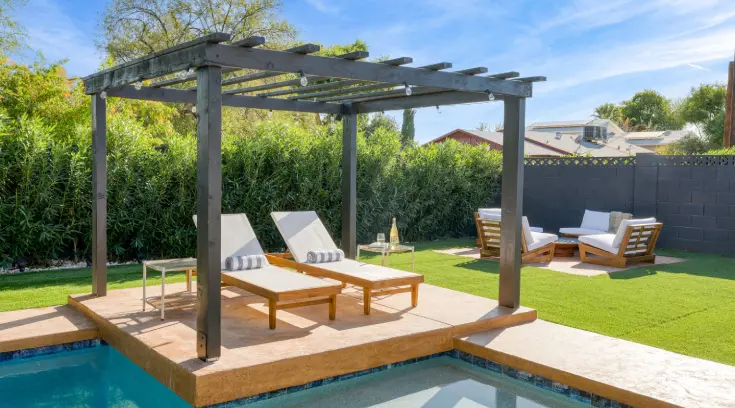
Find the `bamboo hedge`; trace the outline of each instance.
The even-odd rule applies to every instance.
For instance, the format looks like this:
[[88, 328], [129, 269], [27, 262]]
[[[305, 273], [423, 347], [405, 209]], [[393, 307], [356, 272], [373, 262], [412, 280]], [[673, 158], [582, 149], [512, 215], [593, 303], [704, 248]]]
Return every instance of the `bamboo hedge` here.
[[[402, 148], [398, 133], [377, 128], [367, 141], [360, 133], [358, 143], [358, 242], [372, 242], [377, 232], [387, 232], [393, 216], [397, 217], [402, 240], [415, 241], [472, 235], [474, 231], [472, 213], [476, 208], [496, 202], [500, 185], [501, 155], [497, 152], [453, 142], [436, 145]], [[0, 260], [6, 264], [22, 258], [30, 264], [50, 264], [57, 260], [87, 259], [90, 252], [91, 195], [91, 151], [87, 127], [79, 128], [85, 137], [62, 139], [53, 136], [55, 129], [36, 118], [23, 117], [0, 124]], [[110, 261], [195, 256], [196, 233], [192, 218], [196, 208], [196, 139], [192, 136], [172, 135], [163, 146], [155, 146], [148, 129], [135, 119], [113, 114], [108, 123], [108, 249]], [[274, 210], [317, 210], [337, 241], [340, 236], [341, 192], [341, 129], [339, 125], [308, 130], [287, 122], [262, 122], [249, 135], [226, 135], [223, 142], [223, 213], [246, 212], [265, 248], [280, 251], [284, 245], [269, 215]]]

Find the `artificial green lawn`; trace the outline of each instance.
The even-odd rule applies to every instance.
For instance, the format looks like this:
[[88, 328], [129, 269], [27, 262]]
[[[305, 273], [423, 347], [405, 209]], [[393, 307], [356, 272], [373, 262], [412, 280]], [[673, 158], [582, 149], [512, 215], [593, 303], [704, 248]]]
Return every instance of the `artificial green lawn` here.
[[[637, 342], [684, 354], [735, 365], [735, 259], [722, 257], [663, 250], [657, 250], [657, 254], [685, 258], [685, 262], [679, 264], [648, 266], [598, 277], [582, 277], [525, 266], [522, 271], [521, 304], [538, 310], [539, 317], [545, 320]], [[473, 247], [474, 239], [443, 241], [417, 245], [415, 271], [424, 274], [427, 283], [490, 298], [498, 298], [498, 262], [478, 260], [433, 252], [434, 248]], [[84, 269], [40, 272], [0, 277], [0, 311], [64, 304], [68, 294], [87, 293], [91, 290], [90, 269]], [[108, 280], [110, 290], [142, 285], [141, 267], [137, 265], [109, 267]], [[411, 254], [396, 254], [391, 256], [391, 266], [410, 271]], [[184, 273], [167, 275], [167, 282], [184, 282]], [[160, 275], [154, 272], [149, 275], [149, 285], [160, 284]], [[364, 256], [367, 262], [380, 263], [379, 256]]]

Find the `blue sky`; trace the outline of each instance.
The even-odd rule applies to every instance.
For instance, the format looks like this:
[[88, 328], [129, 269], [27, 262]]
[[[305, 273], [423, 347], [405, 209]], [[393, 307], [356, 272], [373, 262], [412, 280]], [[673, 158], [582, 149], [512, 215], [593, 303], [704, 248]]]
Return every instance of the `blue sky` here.
[[[454, 70], [485, 65], [491, 72], [518, 71], [524, 76], [545, 75], [549, 82], [535, 85], [533, 98], [528, 102], [527, 122], [587, 118], [600, 103], [625, 100], [641, 89], [655, 89], [670, 98], [681, 98], [699, 83], [726, 82], [727, 63], [735, 49], [735, 0], [442, 0], [407, 1], [399, 0], [283, 0], [282, 15], [298, 28], [300, 40], [329, 44], [350, 42], [357, 38], [367, 42], [372, 56], [412, 56], [416, 66], [445, 61], [453, 62]], [[97, 22], [105, 3], [99, 0], [29, 0], [29, 4], [17, 13], [30, 34], [30, 46], [50, 60], [70, 59], [66, 66], [71, 76], [96, 72], [102, 57], [93, 42], [99, 30]], [[481, 121], [493, 125], [502, 121], [502, 103], [419, 109], [416, 121], [418, 141], [426, 141], [456, 128], [475, 128]]]

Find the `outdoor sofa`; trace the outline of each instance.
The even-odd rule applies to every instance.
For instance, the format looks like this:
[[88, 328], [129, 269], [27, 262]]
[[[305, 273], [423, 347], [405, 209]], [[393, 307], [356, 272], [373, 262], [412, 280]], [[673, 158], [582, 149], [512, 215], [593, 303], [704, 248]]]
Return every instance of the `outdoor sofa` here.
[[[479, 208], [475, 214], [475, 221], [477, 228], [477, 233], [476, 246], [479, 247], [481, 246], [481, 241], [480, 239], [481, 231], [477, 222], [477, 218], [488, 220], [500, 220], [501, 212], [501, 208]], [[543, 232], [543, 229], [538, 227], [530, 227], [532, 232]]]
[[587, 235], [613, 233], [617, 231], [620, 224], [624, 219], [632, 219], [632, 215], [627, 213], [617, 212], [602, 212], [587, 210], [586, 209], [580, 227], [574, 227], [560, 228], [559, 233], [563, 236], [577, 237]]
[[580, 242], [579, 247], [582, 262], [623, 268], [634, 262], [655, 262], [655, 246], [662, 227], [661, 223], [656, 222], [656, 218], [648, 218], [644, 219], [637, 219], [623, 220], [616, 233], [611, 233], [584, 235], [578, 238]]
[[[329, 319], [333, 321], [336, 317], [336, 307], [337, 295], [341, 292], [342, 288], [340, 284], [302, 274], [270, 264], [266, 262], [259, 268], [232, 271], [227, 269], [226, 261], [227, 257], [234, 257], [252, 255], [265, 255], [245, 214], [221, 214], [221, 279], [224, 284], [234, 286], [268, 299], [269, 313], [269, 329], [276, 329], [276, 310], [307, 306], [328, 303]], [[196, 226], [197, 218], [194, 214], [193, 219]]]
[[416, 307], [418, 303], [419, 286], [424, 280], [423, 275], [361, 262], [346, 258], [338, 261], [318, 263], [309, 262], [308, 255], [309, 251], [334, 251], [338, 249], [316, 212], [312, 211], [300, 212], [272, 212], [271, 215], [288, 248], [289, 253], [281, 255], [269, 254], [268, 258], [273, 264], [298, 270], [310, 275], [329, 278], [342, 282], [343, 286], [349, 283], [362, 288], [365, 314], [370, 315], [372, 296], [410, 292], [412, 306]]

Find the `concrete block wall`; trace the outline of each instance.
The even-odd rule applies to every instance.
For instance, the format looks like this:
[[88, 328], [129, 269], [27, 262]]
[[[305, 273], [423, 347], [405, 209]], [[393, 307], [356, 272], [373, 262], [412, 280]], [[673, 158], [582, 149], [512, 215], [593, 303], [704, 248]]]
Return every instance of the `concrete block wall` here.
[[524, 214], [528, 216], [531, 224], [553, 232], [562, 227], [579, 226], [585, 209], [604, 211], [632, 212], [636, 218], [655, 217], [664, 224], [658, 247], [735, 256], [735, 156], [661, 156], [651, 155], [637, 155], [635, 160], [621, 160], [617, 157], [604, 162], [597, 158], [584, 158], [571, 161], [560, 159], [526, 159], [524, 187]]

